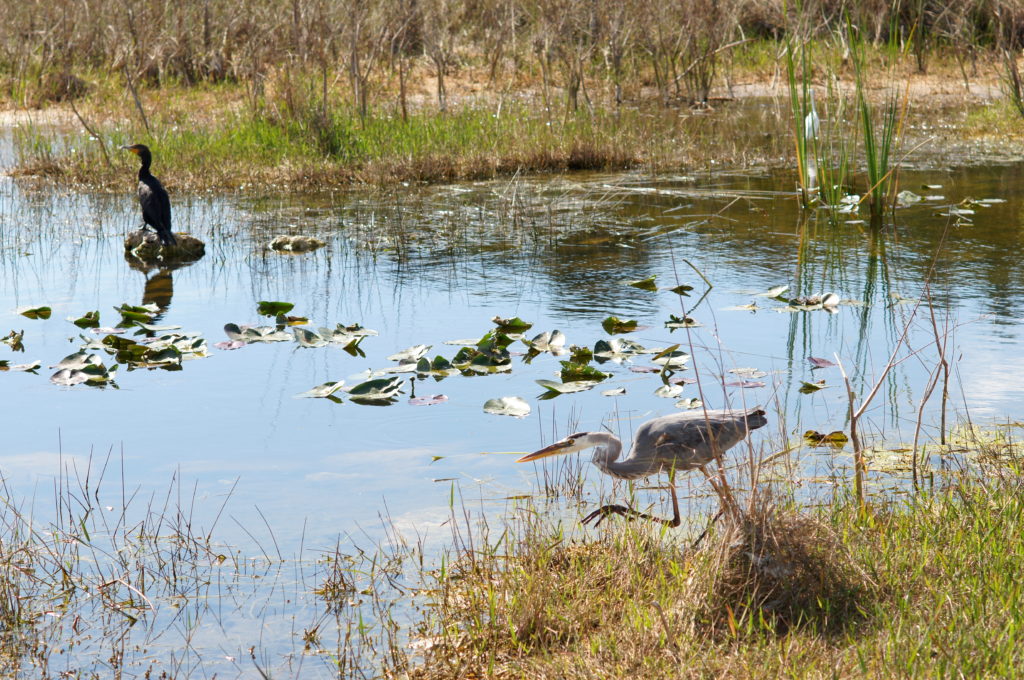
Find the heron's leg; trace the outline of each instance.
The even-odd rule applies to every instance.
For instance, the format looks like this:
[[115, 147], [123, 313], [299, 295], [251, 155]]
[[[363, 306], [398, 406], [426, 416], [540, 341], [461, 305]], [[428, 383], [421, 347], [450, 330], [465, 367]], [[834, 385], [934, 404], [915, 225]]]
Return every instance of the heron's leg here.
[[585, 525], [593, 521], [595, 528], [606, 518], [614, 514], [624, 517], [629, 520], [636, 519], [643, 519], [653, 521], [672, 528], [680, 526], [681, 518], [674, 480], [675, 474], [673, 469], [670, 473], [670, 482], [669, 486], [673, 505], [673, 519], [660, 518], [647, 513], [643, 513], [629, 507], [617, 504], [604, 505], [589, 514], [580, 521]]

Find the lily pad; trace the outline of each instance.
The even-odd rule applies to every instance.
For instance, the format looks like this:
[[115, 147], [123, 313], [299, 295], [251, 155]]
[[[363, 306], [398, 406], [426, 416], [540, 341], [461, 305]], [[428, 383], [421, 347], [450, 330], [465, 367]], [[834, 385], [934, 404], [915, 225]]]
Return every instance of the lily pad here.
[[553, 353], [559, 353], [563, 351], [567, 340], [565, 334], [558, 330], [546, 331], [536, 336], [530, 341], [524, 339], [523, 342], [531, 349], [541, 352], [549, 351]]
[[620, 396], [626, 394], [626, 389], [627, 388], [623, 387], [616, 388], [605, 390], [601, 392], [602, 396]]
[[559, 382], [551, 380], [539, 379], [534, 381], [545, 388], [551, 395], [574, 393], [588, 390], [593, 388], [599, 382], [589, 381], [581, 381]]
[[439, 404], [448, 401], [448, 397], [443, 394], [436, 394], [438, 395], [433, 395], [417, 397], [413, 397], [408, 400], [408, 404], [415, 406], [427, 406]]
[[651, 359], [653, 363], [661, 365], [666, 368], [672, 370], [679, 370], [685, 367], [691, 357], [688, 353], [678, 350], [664, 352]]
[[695, 287], [683, 284], [681, 284], [674, 287], [668, 288], [664, 290], [675, 293], [684, 296], [689, 296], [689, 292], [693, 291]]
[[560, 372], [560, 376], [563, 382], [569, 382], [582, 380], [598, 382], [607, 379], [611, 375], [601, 371], [590, 365], [579, 364], [571, 361], [561, 361], [562, 368]]
[[293, 331], [295, 339], [299, 346], [309, 348], [316, 348], [325, 346], [329, 343], [323, 337], [316, 333], [307, 329], [296, 327]]
[[496, 415], [503, 415], [521, 418], [530, 414], [531, 408], [527, 402], [518, 396], [509, 396], [487, 400], [483, 407], [484, 412]]
[[239, 340], [230, 340], [216, 343], [215, 342], [214, 347], [220, 350], [228, 351], [242, 348], [247, 344], [243, 341]]
[[607, 360], [650, 353], [654, 353], [657, 350], [649, 350], [639, 343], [623, 338], [613, 338], [609, 340], [600, 339], [596, 342], [593, 351], [593, 356], [597, 358]]
[[0, 343], [9, 345], [14, 352], [24, 352], [25, 350], [23, 342], [24, 331], [17, 331], [11, 330], [8, 335], [0, 339]]
[[0, 371], [28, 372], [35, 373], [41, 366], [41, 361], [37, 360], [29, 363], [11, 365], [8, 360], [0, 360]]
[[701, 399], [694, 397], [679, 400], [675, 404], [676, 408], [687, 409], [693, 409], [702, 407], [703, 403]]
[[117, 326], [124, 327], [133, 326], [139, 322], [146, 323], [151, 323], [153, 319], [159, 312], [159, 308], [156, 304], [149, 303], [142, 305], [132, 305], [125, 303], [120, 306], [113, 308], [121, 315], [122, 320]]
[[704, 325], [690, 317], [686, 316], [681, 317], [670, 313], [670, 319], [664, 323], [665, 327], [671, 330], [682, 328], [691, 328], [700, 327]]
[[424, 356], [431, 346], [422, 344], [413, 346], [387, 357], [388, 361], [395, 361], [401, 363], [414, 363]]
[[[344, 381], [337, 381], [327, 382], [322, 384], [296, 396], [303, 398], [327, 398], [331, 397], [340, 389], [344, 386]], [[337, 396], [333, 398], [337, 401]]]
[[374, 379], [356, 385], [348, 390], [349, 397], [352, 401], [361, 402], [386, 402], [395, 398], [399, 393], [403, 384], [403, 379], [396, 377]]
[[602, 321], [602, 326], [605, 331], [610, 334], [620, 334], [632, 332], [639, 330], [640, 328], [636, 320], [622, 320], [615, 316], [610, 316]]
[[16, 310], [17, 313], [30, 319], [49, 319], [53, 310], [48, 306], [40, 306], [38, 307], [23, 307]]
[[771, 288], [766, 291], [757, 294], [757, 296], [762, 297], [774, 298], [778, 299], [789, 289], [789, 285], [780, 285]]
[[808, 357], [808, 361], [812, 364], [812, 369], [818, 369], [832, 367], [836, 366], [837, 364], [827, 359], [814, 357]]
[[261, 316], [275, 317], [286, 314], [294, 308], [294, 303], [275, 301], [258, 301], [257, 312]]
[[508, 333], [521, 333], [531, 328], [533, 324], [522, 320], [519, 317], [507, 318], [496, 316], [491, 319], [496, 325], [501, 332]]
[[768, 374], [764, 371], [750, 367], [742, 367], [729, 369], [727, 372], [744, 378], [755, 379], [763, 377]]
[[816, 382], [812, 382], [802, 381], [802, 384], [798, 391], [803, 394], [810, 394], [825, 388], [827, 387], [824, 380], [821, 380]]
[[807, 430], [803, 436], [804, 440], [808, 443], [815, 446], [824, 446], [843, 447], [848, 441], [848, 437], [841, 431], [834, 431], [827, 434], [823, 434], [813, 430]]
[[653, 292], [657, 291], [657, 286], [655, 281], [657, 275], [652, 275], [643, 279], [631, 281], [627, 281], [625, 285]]
[[100, 315], [98, 310], [87, 312], [77, 319], [72, 320], [73, 323], [80, 328], [94, 328], [99, 326], [99, 321]]
[[663, 385], [657, 388], [654, 393], [656, 396], [664, 398], [676, 398], [681, 394], [684, 388], [681, 384], [669, 384], [667, 385]]

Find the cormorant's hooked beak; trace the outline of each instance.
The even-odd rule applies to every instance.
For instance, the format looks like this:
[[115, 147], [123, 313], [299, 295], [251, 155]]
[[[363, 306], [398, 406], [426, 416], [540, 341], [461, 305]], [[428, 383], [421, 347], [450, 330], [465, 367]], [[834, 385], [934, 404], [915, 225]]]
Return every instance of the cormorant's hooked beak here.
[[120, 147], [123, 150], [127, 150], [137, 155], [140, 151], [139, 145], [124, 145]]
[[570, 439], [565, 439], [554, 443], [542, 449], [519, 458], [516, 462], [528, 462], [554, 455], [576, 451], [578, 448], [574, 446], [575, 442]]

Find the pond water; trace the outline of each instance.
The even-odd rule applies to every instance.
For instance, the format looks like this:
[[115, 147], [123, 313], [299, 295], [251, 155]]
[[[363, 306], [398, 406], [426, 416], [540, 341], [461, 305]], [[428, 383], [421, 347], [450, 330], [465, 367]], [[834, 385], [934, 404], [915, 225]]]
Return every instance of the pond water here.
[[[405, 380], [397, 402], [384, 407], [295, 396], [328, 381], [362, 382], [366, 371], [396, 367], [386, 357], [416, 344], [432, 345], [427, 356], [452, 358], [460, 348], [444, 341], [480, 337], [493, 328], [492, 317], [518, 317], [533, 324], [526, 337], [558, 328], [571, 344], [589, 347], [612, 337], [601, 326], [608, 316], [637, 320], [642, 329], [622, 336], [653, 349], [679, 344], [694, 357], [680, 377], [700, 376], [703, 400], [712, 408], [765, 405], [772, 424], [753, 435], [754, 447], [775, 451], [807, 430], [848, 430], [847, 407], [839, 368], [812, 369], [808, 356], [842, 361], [859, 396], [868, 393], [907, 327], [907, 347], [865, 416], [869, 438], [893, 445], [912, 439], [921, 394], [938, 359], [928, 310], [914, 306], [933, 267], [931, 291], [938, 326], [947, 327], [954, 372], [949, 421], [1021, 418], [1022, 256], [1024, 164], [905, 170], [900, 185], [928, 198], [896, 212], [895, 223], [876, 232], [853, 214], [837, 226], [797, 208], [791, 174], [648, 177], [636, 174], [590, 175], [343, 192], [312, 197], [258, 196], [173, 197], [175, 228], [206, 241], [206, 257], [182, 269], [139, 271], [126, 260], [122, 239], [140, 223], [129, 176], [124, 195], [93, 195], [24, 186], [9, 178], [0, 179], [0, 334], [24, 329], [24, 354], [0, 345], [0, 361], [42, 361], [38, 373], [0, 372], [4, 430], [0, 466], [10, 496], [47, 518], [54, 478], [109, 464], [102, 483], [107, 493], [158, 494], [179, 478], [198, 527], [217, 525], [217, 538], [248, 556], [316, 558], [340, 542], [384, 540], [383, 514], [401, 531], [429, 542], [445, 537], [452, 488], [485, 501], [485, 511], [502, 512], [507, 497], [536, 489], [535, 470], [495, 451], [531, 451], [570, 431], [608, 426], [624, 438], [649, 417], [674, 412], [677, 400], [699, 395], [695, 383], [675, 398], [658, 397], [659, 375], [629, 369], [651, 365], [651, 354], [597, 365], [612, 376], [592, 390], [545, 399], [537, 379], [557, 380], [562, 356], [513, 357], [511, 371], [489, 375]], [[52, 367], [94, 335], [67, 321], [98, 309], [103, 327], [119, 322], [114, 306], [158, 301], [158, 321], [204, 336], [209, 356], [187, 361], [176, 371], [119, 368], [115, 389], [51, 384]], [[307, 349], [290, 340], [220, 351], [225, 323], [267, 325], [255, 310], [260, 300], [289, 301], [312, 329], [357, 323], [379, 333], [361, 342], [366, 356], [351, 356], [336, 345]], [[787, 298], [833, 292], [845, 301], [832, 310], [784, 311], [785, 303], [757, 294], [785, 284]], [[280, 233], [317, 236], [327, 247], [302, 255], [273, 254], [265, 245]], [[487, 399], [521, 396], [533, 410], [523, 419], [484, 414]], [[659, 287], [694, 286], [688, 296], [631, 287], [624, 282], [654, 276]], [[251, 634], [221, 627], [216, 648], [246, 647]], [[966, 198], [995, 199], [958, 218], [942, 215]], [[924, 411], [925, 432], [932, 435], [939, 420], [937, 395]], [[664, 322], [687, 313], [702, 326], [671, 331]], [[50, 305], [48, 320], [27, 320], [17, 308]], [[412, 388], [418, 396], [444, 394], [448, 400], [431, 406], [409, 404]], [[828, 389], [802, 395], [801, 384], [825, 379]], [[599, 472], [586, 466], [594, 485], [587, 502], [599, 501]], [[602, 391], [622, 387], [621, 396], [602, 396]], [[748, 367], [766, 375], [727, 372]], [[810, 461], [831, 455], [804, 451]]]

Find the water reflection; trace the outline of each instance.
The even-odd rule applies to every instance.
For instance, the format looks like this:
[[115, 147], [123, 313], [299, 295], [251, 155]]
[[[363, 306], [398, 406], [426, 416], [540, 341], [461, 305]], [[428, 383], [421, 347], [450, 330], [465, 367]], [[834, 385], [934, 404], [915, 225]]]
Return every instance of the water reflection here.
[[[416, 386], [420, 393], [445, 393], [447, 402], [427, 407], [410, 405], [411, 383], [396, 406], [378, 408], [294, 396], [326, 381], [361, 382], [367, 370], [395, 367], [386, 357], [418, 343], [451, 360], [458, 349], [444, 341], [482, 336], [494, 316], [518, 316], [535, 324], [530, 333], [560, 329], [572, 344], [589, 347], [608, 336], [600, 324], [606, 316], [634, 319], [647, 328], [626, 336], [650, 349], [678, 344], [694, 358], [682, 377], [698, 378], [708, 407], [766, 405], [771, 424], [754, 435], [754, 447], [775, 450], [809, 430], [846, 430], [849, 407], [838, 368], [812, 369], [808, 356], [842, 362], [860, 399], [871, 390], [898, 345], [899, 359], [864, 418], [868, 436], [899, 442], [912, 438], [922, 392], [937, 361], [931, 312], [913, 302], [929, 293], [937, 327], [950, 329], [947, 357], [955, 359], [955, 410], [976, 420], [1005, 415], [1018, 419], [1023, 388], [1007, 377], [1022, 365], [1019, 353], [1023, 199], [1015, 194], [1024, 166], [1005, 167], [903, 172], [904, 186], [942, 185], [940, 197], [897, 211], [894, 223], [878, 230], [854, 221], [836, 226], [798, 210], [787, 175], [647, 178], [639, 175], [594, 176], [368, 191], [300, 198], [260, 197], [178, 198], [174, 211], [182, 228], [207, 242], [206, 258], [182, 269], [123, 257], [123, 235], [137, 223], [133, 196], [56, 195], [0, 183], [0, 324], [25, 331], [26, 357], [50, 366], [90, 337], [65, 320], [98, 309], [104, 326], [119, 320], [111, 308], [138, 300], [158, 306], [161, 322], [202, 334], [210, 345], [224, 338], [225, 323], [266, 325], [255, 309], [259, 300], [292, 302], [313, 328], [356, 323], [380, 332], [361, 343], [366, 357], [351, 356], [334, 346], [310, 349], [291, 342], [252, 345], [189, 362], [187, 371], [136, 370], [118, 375], [119, 390], [52, 386], [47, 374], [0, 373], [6, 428], [0, 451], [0, 472], [12, 496], [31, 497], [70, 466], [85, 470], [103, 451], [123, 452], [123, 479], [108, 483], [141, 495], [163, 493], [166, 478], [189, 480], [191, 521], [210, 528], [245, 555], [314, 554], [360, 536], [388, 541], [380, 514], [429, 543], [442, 537], [451, 499], [463, 491], [477, 513], [503, 513], [508, 497], [536, 487], [532, 471], [488, 450], [530, 450], [571, 430], [610, 428], [624, 440], [644, 420], [675, 410], [674, 400], [657, 397], [658, 376], [629, 371], [650, 362], [650, 355], [600, 365], [613, 376], [598, 389], [542, 401], [536, 380], [557, 378], [560, 358], [540, 354], [528, 364], [516, 355], [511, 373], [466, 379], [458, 375]], [[823, 480], [842, 473], [846, 456], [817, 449], [793, 453], [792, 469]], [[786, 298], [833, 292], [845, 301], [832, 310], [794, 311], [762, 293], [787, 284]], [[328, 247], [298, 257], [271, 253], [265, 245], [279, 234], [307, 234], [324, 239]], [[483, 414], [487, 398], [521, 395], [534, 409], [525, 421]], [[936, 214], [968, 197], [1006, 200], [977, 206], [969, 221]], [[612, 489], [584, 463], [583, 499], [590, 504]], [[764, 387], [738, 388], [732, 368], [764, 370]], [[680, 488], [698, 511], [709, 503], [699, 480], [687, 479]], [[16, 314], [17, 306], [52, 305], [52, 319], [34, 322]], [[691, 315], [703, 326], [675, 331], [663, 326], [671, 315]], [[652, 275], [662, 290], [651, 292], [623, 284]], [[936, 432], [937, 398], [925, 410], [926, 432]], [[804, 380], [829, 385], [811, 395], [798, 391]], [[662, 502], [656, 491], [639, 490], [639, 503]], [[694, 286], [688, 297], [663, 290], [681, 283]], [[600, 390], [620, 387], [625, 396], [602, 397]], [[696, 385], [688, 384], [681, 397], [697, 396]], [[253, 627], [251, 612], [234, 625]]]

